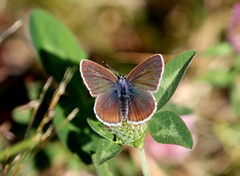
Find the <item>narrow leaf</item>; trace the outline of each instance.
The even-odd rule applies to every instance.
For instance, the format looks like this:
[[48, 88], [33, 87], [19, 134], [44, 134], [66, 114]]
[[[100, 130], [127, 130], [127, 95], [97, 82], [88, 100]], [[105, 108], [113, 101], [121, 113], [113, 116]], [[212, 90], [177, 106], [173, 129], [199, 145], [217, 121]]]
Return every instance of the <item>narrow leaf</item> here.
[[33, 138], [28, 138], [27, 140], [23, 140], [11, 146], [8, 153], [7, 154], [5, 149], [1, 149], [0, 152], [0, 161], [3, 161], [5, 156], [6, 156], [6, 153], [9, 158], [13, 157], [18, 154], [22, 152], [22, 151], [26, 149], [27, 150], [30, 146], [32, 147], [34, 143], [33, 140]]
[[172, 60], [165, 66], [163, 76], [158, 92], [157, 91], [154, 95], [158, 103], [157, 108], [158, 110], [164, 106], [170, 99], [171, 98], [180, 82], [183, 75], [186, 69], [196, 53], [196, 51], [187, 51], [177, 56]]
[[120, 145], [117, 144], [108, 140], [102, 139], [101, 141], [100, 139], [98, 146], [96, 154], [96, 165], [98, 166], [102, 164], [112, 158], [116, 156], [121, 150], [121, 149]]
[[191, 149], [193, 145], [193, 141], [191, 135], [191, 134], [188, 129], [184, 122], [178, 115], [171, 111], [162, 111], [157, 113], [153, 116], [149, 122], [150, 135], [151, 134], [153, 138], [153, 139], [159, 143], [168, 144], [174, 144], [182, 146]]

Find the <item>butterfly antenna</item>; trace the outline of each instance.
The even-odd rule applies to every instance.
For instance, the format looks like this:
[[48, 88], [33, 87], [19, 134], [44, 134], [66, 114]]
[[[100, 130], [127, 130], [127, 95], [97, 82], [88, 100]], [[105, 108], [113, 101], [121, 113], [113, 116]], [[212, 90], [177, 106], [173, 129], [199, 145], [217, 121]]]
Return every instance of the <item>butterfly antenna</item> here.
[[104, 64], [111, 70], [119, 76], [119, 73], [111, 67], [104, 61], [101, 62]]

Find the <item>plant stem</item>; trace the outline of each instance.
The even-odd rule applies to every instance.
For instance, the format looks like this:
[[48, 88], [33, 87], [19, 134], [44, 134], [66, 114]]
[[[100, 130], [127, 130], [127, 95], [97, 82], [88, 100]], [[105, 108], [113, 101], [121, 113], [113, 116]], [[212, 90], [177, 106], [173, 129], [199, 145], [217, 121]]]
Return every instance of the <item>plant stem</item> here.
[[150, 176], [151, 175], [148, 168], [146, 157], [145, 152], [143, 147], [141, 148], [137, 148], [138, 153], [141, 165], [142, 171], [144, 176]]

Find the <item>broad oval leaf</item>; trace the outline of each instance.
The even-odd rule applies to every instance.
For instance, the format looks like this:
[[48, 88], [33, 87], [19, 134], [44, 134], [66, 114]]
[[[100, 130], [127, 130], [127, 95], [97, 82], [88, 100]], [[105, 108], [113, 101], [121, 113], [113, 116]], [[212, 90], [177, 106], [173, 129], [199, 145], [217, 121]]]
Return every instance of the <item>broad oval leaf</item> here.
[[164, 106], [170, 99], [171, 98], [180, 82], [183, 75], [186, 69], [190, 63], [196, 53], [196, 51], [190, 50], [192, 51], [187, 51], [177, 56], [172, 60], [165, 66], [163, 76], [158, 92], [154, 93], [154, 95], [158, 104], [157, 106], [157, 110], [158, 110]]
[[[31, 12], [29, 24], [31, 37], [37, 54], [48, 74], [53, 76], [55, 81], [60, 83], [67, 68], [75, 66], [78, 68], [81, 59], [87, 59], [87, 54], [80, 46], [77, 40], [71, 32], [71, 31], [49, 14], [42, 10], [35, 10]], [[60, 125], [68, 115], [74, 108], [78, 107], [80, 111], [73, 120], [62, 128], [58, 130], [58, 134], [61, 139], [68, 147], [71, 151], [78, 154], [84, 163], [91, 163], [91, 153], [96, 151], [98, 142], [102, 138], [91, 129], [87, 123], [86, 119], [94, 115], [92, 108], [93, 106], [93, 101], [86, 98], [87, 90], [83, 83], [79, 72], [75, 72], [73, 77], [67, 86], [66, 93], [62, 96], [56, 109], [56, 115], [53, 121], [55, 126]]]
[[70, 30], [49, 14], [42, 10], [38, 9], [33, 11], [32, 12], [30, 16], [30, 30], [34, 45], [38, 55], [41, 56], [41, 50], [45, 50], [65, 60], [70, 60], [74, 62], [79, 63], [81, 57], [82, 58], [86, 59], [87, 58], [87, 54], [80, 46], [78, 42]]
[[100, 140], [97, 148], [96, 155], [96, 162], [97, 166], [101, 165], [102, 164], [110, 159], [114, 157], [121, 151], [121, 147], [117, 143], [109, 141], [110, 140], [101, 139], [103, 140]]
[[191, 134], [183, 120], [175, 113], [171, 111], [160, 111], [153, 116], [149, 122], [149, 127], [150, 133], [154, 140], [159, 143], [168, 144], [174, 144], [182, 146], [191, 149], [193, 145], [193, 142]]
[[[31, 12], [30, 17], [29, 23], [31, 38], [35, 49], [45, 69], [49, 75], [53, 75], [55, 80], [58, 82], [60, 82], [67, 68], [67, 67], [71, 67], [75, 66], [78, 68], [81, 59], [87, 59], [87, 53], [80, 46], [78, 42], [70, 30], [49, 14], [42, 10], [37, 9]], [[81, 80], [81, 77], [79, 73], [80, 72], [76, 72], [67, 87], [68, 94], [75, 95], [79, 94], [82, 96], [86, 95], [85, 88]]]

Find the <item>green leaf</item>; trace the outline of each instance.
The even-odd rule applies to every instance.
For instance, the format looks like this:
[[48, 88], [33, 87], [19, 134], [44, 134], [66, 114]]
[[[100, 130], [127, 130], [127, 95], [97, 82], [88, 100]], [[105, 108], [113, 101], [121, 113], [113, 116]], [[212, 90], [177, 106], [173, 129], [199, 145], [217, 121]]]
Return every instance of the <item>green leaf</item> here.
[[[30, 22], [29, 20], [31, 38], [34, 45], [36, 51], [44, 67], [49, 75], [53, 75], [55, 80], [58, 82], [60, 82], [65, 72], [67, 67], [73, 67], [75, 64], [78, 69], [81, 58], [82, 59], [87, 59], [87, 54], [80, 46], [78, 42], [72, 33], [63, 25], [46, 12], [42, 10], [34, 10], [30, 15]], [[85, 88], [83, 85], [79, 72], [75, 72], [74, 76], [68, 85], [67, 88], [68, 93], [72, 95], [80, 94], [81, 95], [85, 95]]]
[[191, 149], [193, 145], [193, 141], [191, 135], [191, 134], [188, 129], [184, 122], [178, 115], [171, 111], [162, 111], [157, 113], [153, 116], [149, 122], [149, 126], [150, 134], [152, 135], [153, 139], [159, 143], [168, 144], [174, 144], [182, 146]]
[[27, 93], [27, 94], [30, 100], [35, 100], [39, 98], [39, 95], [42, 90], [43, 86], [42, 82], [38, 81], [33, 81], [35, 82], [31, 82], [27, 84], [26, 83]]
[[6, 154], [6, 149], [4, 149], [0, 150], [0, 161], [3, 161], [6, 156], [8, 156], [10, 158], [14, 157], [16, 155], [20, 154], [23, 150], [28, 149], [29, 149], [30, 145], [32, 148], [34, 145], [33, 138], [29, 137], [28, 139], [24, 140], [21, 141], [15, 144], [10, 147], [8, 152]]
[[187, 107], [178, 105], [173, 103], [169, 103], [165, 105], [161, 110], [162, 111], [168, 110], [169, 111], [173, 111], [178, 114], [181, 115], [191, 114], [192, 112], [192, 110]]
[[145, 132], [142, 136], [142, 137], [138, 139], [135, 141], [134, 140], [133, 146], [138, 149], [140, 149], [144, 147], [145, 140], [147, 132], [147, 127], [145, 131]]
[[80, 47], [78, 42], [72, 33], [63, 25], [49, 14], [42, 10], [38, 9], [33, 11], [32, 12], [30, 18], [30, 30], [36, 51], [41, 57], [41, 50], [44, 50], [54, 54], [55, 55], [65, 60], [70, 60], [74, 62], [79, 63], [80, 58], [85, 58], [87, 57], [87, 53], [81, 48]]
[[223, 147], [226, 147], [227, 150], [229, 150], [229, 146], [239, 146], [240, 137], [239, 128], [239, 124], [235, 124], [238, 126], [235, 126], [229, 125], [229, 123], [223, 121], [221, 122], [217, 122], [219, 123], [213, 126], [213, 131], [217, 137], [219, 141], [223, 144]]
[[[61, 139], [68, 147], [72, 152], [77, 154], [81, 159], [81, 160], [87, 164], [91, 164], [91, 156], [90, 158], [91, 153], [96, 151], [98, 142], [98, 141], [103, 138], [101, 137], [92, 130], [91, 129], [87, 123], [86, 119], [88, 115], [92, 110], [92, 108], [89, 108], [85, 111], [80, 109], [79, 113], [77, 115], [73, 120], [65, 125], [60, 129], [59, 129], [57, 133], [58, 135]], [[60, 125], [65, 119], [69, 113], [73, 110], [71, 104], [76, 104], [76, 101], [71, 100], [71, 98], [67, 98], [63, 97], [64, 100], [60, 102], [60, 105], [57, 105], [56, 109], [56, 113], [54, 118], [53, 121], [55, 125], [56, 126]], [[85, 112], [88, 111], [90, 112]]]
[[205, 51], [200, 54], [204, 55], [208, 55], [212, 56], [213, 54], [213, 56], [226, 55], [232, 52], [233, 50], [233, 48], [229, 42], [221, 42], [223, 43], [219, 43], [209, 48]]
[[214, 86], [218, 88], [225, 88], [229, 87], [232, 83], [234, 79], [235, 75], [234, 75], [235, 73], [225, 69], [219, 68], [218, 69], [212, 70], [201, 77], [200, 79], [204, 80], [208, 82]]
[[[49, 14], [42, 10], [35, 10], [31, 12], [29, 24], [31, 37], [37, 54], [38, 54], [39, 58], [48, 74], [53, 76], [55, 81], [59, 83], [62, 79], [67, 67], [79, 67], [80, 59], [87, 59], [87, 53], [80, 47], [78, 42], [70, 30], [63, 25]], [[67, 86], [66, 93], [62, 96], [56, 109], [56, 114], [53, 120], [55, 126], [58, 126], [68, 115], [74, 108], [78, 107], [80, 111], [73, 120], [58, 131], [58, 134], [62, 141], [65, 142], [68, 147], [73, 153], [77, 153], [83, 162], [87, 163], [91, 163], [91, 153], [96, 151], [98, 141], [102, 138], [93, 131], [89, 126], [86, 119], [94, 116], [93, 109], [93, 101], [87, 98], [87, 90], [78, 71], [77, 71]], [[50, 99], [46, 94], [46, 99]]]
[[233, 66], [233, 70], [239, 73], [240, 71], [240, 55], [238, 54], [235, 59], [233, 64], [235, 64]]
[[119, 153], [120, 153], [121, 149], [120, 145], [117, 144], [117, 143], [109, 141], [109, 140], [102, 139], [101, 141], [100, 139], [98, 146], [96, 154], [96, 162], [95, 162], [97, 166], [101, 165], [102, 164], [110, 159], [114, 157]]
[[32, 107], [27, 104], [27, 105], [20, 106], [16, 108], [15, 107], [12, 113], [13, 119], [13, 120], [18, 123], [23, 124], [28, 124], [30, 120], [32, 112]]
[[157, 106], [157, 110], [158, 110], [164, 106], [170, 99], [171, 98], [180, 82], [183, 75], [186, 69], [190, 63], [196, 53], [196, 51], [187, 51], [177, 56], [172, 60], [165, 66], [163, 76], [158, 92], [154, 93], [154, 95], [158, 104]]
[[109, 171], [109, 167], [106, 161], [104, 164], [103, 164], [99, 166], [95, 163], [97, 162], [96, 159], [96, 154], [93, 154], [92, 156], [92, 160], [95, 167], [97, 171], [98, 176], [113, 176], [111, 172]]
[[114, 136], [113, 134], [103, 129], [104, 125], [99, 121], [90, 119], [87, 119], [87, 121], [91, 128], [97, 133], [105, 138], [109, 140], [113, 140]]

